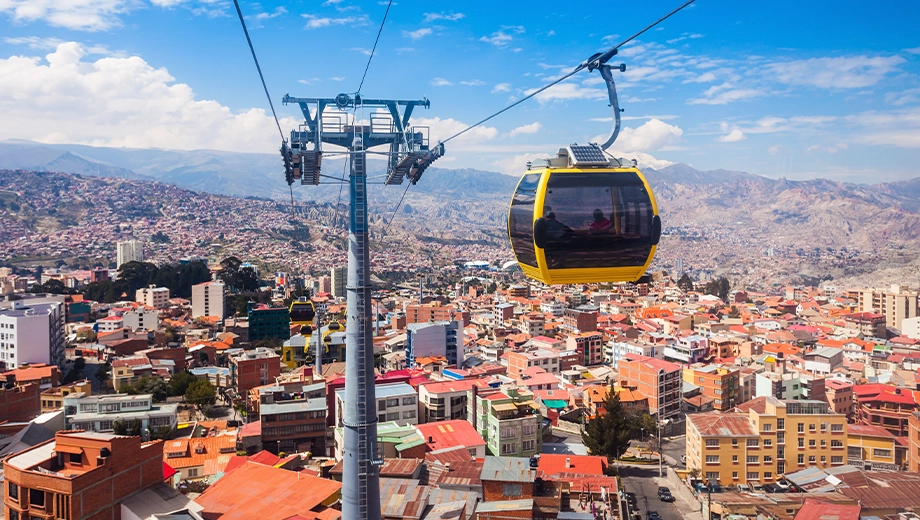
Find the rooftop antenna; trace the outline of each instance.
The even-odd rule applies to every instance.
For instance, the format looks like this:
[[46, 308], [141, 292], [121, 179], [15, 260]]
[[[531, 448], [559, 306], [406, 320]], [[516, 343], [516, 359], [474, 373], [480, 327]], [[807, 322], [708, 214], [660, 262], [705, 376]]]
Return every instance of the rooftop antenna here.
[[[359, 94], [342, 93], [332, 98], [296, 98], [285, 94], [283, 104], [298, 104], [306, 121], [290, 134], [290, 146], [282, 146], [286, 180], [290, 186], [298, 178], [302, 185], [319, 185], [322, 179], [340, 180], [320, 173], [323, 154], [343, 154], [324, 150], [324, 144], [345, 148], [351, 164], [348, 182], [350, 195], [349, 216], [347, 294], [345, 402], [352, 403], [344, 411], [344, 463], [342, 497], [342, 518], [380, 520], [379, 468], [384, 462], [377, 454], [377, 424], [372, 329], [370, 325], [371, 302], [366, 155], [368, 149], [387, 146], [387, 172], [383, 185], [399, 185], [407, 178], [413, 184], [417, 183], [426, 169], [445, 152], [442, 143], [430, 148], [427, 127], [410, 127], [408, 123], [415, 106], [429, 108], [429, 100], [400, 100], [366, 99]], [[371, 108], [370, 120], [358, 122], [356, 118], [358, 109]], [[318, 348], [318, 360], [322, 353]]]

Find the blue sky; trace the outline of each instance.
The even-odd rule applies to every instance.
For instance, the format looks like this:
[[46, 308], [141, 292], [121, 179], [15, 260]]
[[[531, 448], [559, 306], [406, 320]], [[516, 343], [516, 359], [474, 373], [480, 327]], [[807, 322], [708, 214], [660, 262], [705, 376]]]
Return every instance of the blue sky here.
[[[627, 63], [627, 73], [616, 73], [626, 125], [614, 149], [652, 166], [682, 161], [704, 170], [720, 168], [793, 178], [823, 178], [872, 183], [920, 176], [920, 6], [914, 2], [791, 1], [753, 2], [701, 0], [627, 46], [614, 61]], [[0, 0], [0, 110], [7, 122], [0, 126], [0, 137], [117, 146], [273, 152], [279, 140], [231, 2], [223, 0]], [[675, 1], [443, 2], [396, 0], [393, 5], [362, 92], [368, 97], [430, 98], [431, 109], [416, 112], [415, 123], [430, 126], [433, 137], [443, 137], [491, 113], [579, 63], [594, 52], [634, 32], [679, 4]], [[328, 1], [241, 3], [285, 132], [298, 123], [299, 111], [279, 104], [283, 94], [327, 97], [356, 90], [385, 8], [385, 2]], [[610, 132], [610, 112], [598, 74], [584, 72], [451, 143], [439, 167], [471, 167], [513, 174], [530, 158], [550, 155], [561, 145], [598, 139]]]

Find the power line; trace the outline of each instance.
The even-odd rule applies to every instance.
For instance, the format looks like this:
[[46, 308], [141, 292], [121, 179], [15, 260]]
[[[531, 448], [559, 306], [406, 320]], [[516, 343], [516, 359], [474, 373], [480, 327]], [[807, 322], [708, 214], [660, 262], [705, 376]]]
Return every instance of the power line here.
[[[238, 0], [234, 0], [234, 4], [253, 58], [256, 67], [273, 115], [278, 130], [283, 142], [285, 142], [285, 137], [276, 113], [262, 72], [247, 28], [240, 7]], [[293, 204], [293, 197], [292, 199], [292, 206]]]
[[375, 53], [376, 47], [379, 41], [380, 36], [386, 20], [387, 16], [392, 4], [392, 0], [389, 0], [385, 13], [380, 26], [370, 55], [360, 83], [358, 88], [356, 94], [359, 94], [366, 78], [369, 67], [372, 59]]
[[387, 234], [390, 226], [394, 220], [401, 205], [409, 189], [412, 185], [412, 183], [408, 183], [405, 190], [396, 207], [384, 230], [384, 235]]
[[696, 0], [689, 0], [645, 28], [619, 43], [610, 48], [605, 52], [596, 54], [580, 64], [570, 72], [546, 85], [532, 92], [523, 98], [507, 106], [483, 119], [476, 123], [471, 125], [443, 140], [443, 144], [479, 126], [497, 116], [526, 101], [569, 78], [581, 71], [587, 68], [591, 70], [606, 63], [611, 57], [615, 55], [618, 49], [676, 13], [695, 1]]

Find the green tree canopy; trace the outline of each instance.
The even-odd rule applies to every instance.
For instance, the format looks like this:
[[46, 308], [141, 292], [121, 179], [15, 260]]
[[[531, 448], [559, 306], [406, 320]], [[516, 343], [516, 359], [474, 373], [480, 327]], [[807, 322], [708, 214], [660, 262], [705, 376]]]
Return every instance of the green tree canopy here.
[[133, 395], [152, 394], [154, 401], [161, 402], [165, 400], [167, 396], [167, 384], [165, 380], [157, 376], [144, 376], [139, 379], [134, 384], [126, 385], [121, 388], [121, 392]]
[[198, 379], [195, 376], [186, 371], [184, 371], [173, 375], [168, 384], [168, 392], [170, 396], [184, 396], [192, 383]]
[[692, 291], [694, 289], [694, 285], [693, 281], [687, 273], [685, 273], [678, 279], [677, 284], [678, 288], [686, 292]]
[[624, 412], [618, 394], [611, 388], [605, 403], [605, 413], [589, 420], [582, 435], [583, 441], [585, 445], [593, 455], [613, 458], [625, 452], [633, 435], [635, 425], [632, 417]]
[[207, 379], [197, 379], [188, 385], [185, 395], [186, 402], [202, 407], [215, 405], [216, 400], [216, 389]]

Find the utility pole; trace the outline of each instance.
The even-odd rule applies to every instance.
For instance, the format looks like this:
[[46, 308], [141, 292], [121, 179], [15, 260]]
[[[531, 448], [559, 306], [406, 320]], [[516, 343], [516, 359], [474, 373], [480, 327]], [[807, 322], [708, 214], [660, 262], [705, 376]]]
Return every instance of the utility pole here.
[[[401, 184], [405, 177], [415, 184], [428, 166], [443, 154], [443, 144], [430, 149], [425, 127], [408, 127], [408, 121], [415, 106], [429, 107], [428, 99], [416, 101], [365, 99], [358, 94], [352, 95], [342, 93], [333, 98], [295, 98], [285, 95], [282, 103], [299, 105], [306, 122], [297, 130], [291, 131], [290, 148], [285, 143], [281, 150], [285, 165], [285, 175], [289, 186], [298, 178], [303, 185], [318, 185], [323, 177], [340, 180], [321, 174], [323, 143], [345, 148], [351, 164], [349, 179], [350, 207], [349, 216], [346, 332], [346, 372], [344, 424], [344, 464], [342, 494], [342, 517], [351, 520], [381, 520], [379, 468], [384, 462], [377, 455], [377, 419], [372, 331], [370, 320], [371, 302], [366, 154], [367, 149], [380, 146], [389, 146], [386, 185]], [[370, 108], [369, 124], [357, 124], [358, 109], [364, 112], [364, 108]], [[331, 117], [324, 118], [326, 107], [335, 108]], [[349, 108], [354, 112], [349, 124]], [[382, 115], [377, 108], [386, 110]]]

